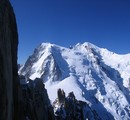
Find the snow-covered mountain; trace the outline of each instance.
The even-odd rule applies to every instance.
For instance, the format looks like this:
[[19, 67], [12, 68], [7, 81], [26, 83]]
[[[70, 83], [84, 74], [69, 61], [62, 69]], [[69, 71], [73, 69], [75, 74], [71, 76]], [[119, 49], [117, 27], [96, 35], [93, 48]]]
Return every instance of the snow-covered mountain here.
[[60, 88], [64, 90], [66, 94], [73, 91], [77, 99], [85, 101], [90, 105], [92, 109], [95, 109], [103, 120], [130, 120], [130, 54], [123, 55], [119, 55], [115, 53], [111, 52], [106, 49], [98, 47], [90, 43], [86, 42], [82, 44], [78, 43], [78, 44], [72, 47], [68, 48], [62, 47], [54, 44], [46, 43], [42, 43], [39, 47], [35, 49], [33, 54], [29, 57], [25, 64], [19, 69], [19, 74], [31, 78], [29, 79], [34, 79], [37, 77], [42, 78], [48, 91], [49, 97], [53, 102], [57, 95], [57, 89]]

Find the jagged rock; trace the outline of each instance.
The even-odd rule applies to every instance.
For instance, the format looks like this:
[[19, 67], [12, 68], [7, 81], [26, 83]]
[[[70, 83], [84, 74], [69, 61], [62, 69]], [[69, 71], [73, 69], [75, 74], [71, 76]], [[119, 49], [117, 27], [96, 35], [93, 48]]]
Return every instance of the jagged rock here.
[[15, 17], [12, 6], [11, 5], [9, 1], [10, 0], [0, 0], [0, 120], [18, 120], [18, 84], [17, 65], [17, 54], [18, 38], [16, 22]]
[[[72, 92], [69, 93], [67, 97], [65, 97], [65, 94], [63, 90], [59, 89], [58, 90], [58, 97], [53, 103], [54, 112], [56, 117], [56, 120], [88, 120], [86, 119], [91, 120], [101, 120], [101, 119], [98, 115], [96, 111], [91, 109], [87, 103], [82, 101], [78, 101], [75, 97], [74, 93]], [[60, 98], [65, 98], [63, 99]]]
[[22, 84], [23, 101], [24, 107], [23, 105], [24, 111], [24, 113], [26, 117], [26, 119], [33, 120], [54, 120], [54, 115], [52, 107], [50, 103], [50, 100], [49, 100], [47, 92], [44, 85], [42, 81], [42, 79], [36, 78], [34, 81], [30, 80], [29, 79], [29, 83], [25, 84]]
[[58, 89], [57, 93], [58, 97], [58, 102], [61, 104], [65, 102], [65, 92], [63, 91], [64, 90]]
[[68, 94], [68, 98], [73, 99], [71, 100], [75, 101], [75, 96], [73, 92], [71, 92]]

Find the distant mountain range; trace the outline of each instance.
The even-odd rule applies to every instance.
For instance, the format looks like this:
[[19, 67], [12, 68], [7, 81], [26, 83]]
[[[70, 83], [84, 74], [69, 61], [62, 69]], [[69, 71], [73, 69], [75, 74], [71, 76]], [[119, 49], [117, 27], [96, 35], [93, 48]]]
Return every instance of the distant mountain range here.
[[120, 120], [130, 120], [130, 54], [121, 55], [111, 52], [106, 49], [98, 47], [90, 43], [86, 42], [82, 44], [79, 43], [72, 47], [68, 48], [48, 43], [42, 43], [39, 47], [35, 49], [33, 54], [29, 57], [24, 65], [20, 67], [19, 72], [20, 75], [23, 75], [33, 80], [36, 78], [42, 78], [43, 81], [48, 92], [50, 98], [53, 103], [57, 96], [57, 89], [60, 88], [64, 90], [66, 95], [67, 94], [73, 91], [75, 95], [76, 99], [81, 100], [86, 102], [90, 105], [92, 109], [96, 110], [99, 116], [104, 120], [113, 120], [111, 119]]

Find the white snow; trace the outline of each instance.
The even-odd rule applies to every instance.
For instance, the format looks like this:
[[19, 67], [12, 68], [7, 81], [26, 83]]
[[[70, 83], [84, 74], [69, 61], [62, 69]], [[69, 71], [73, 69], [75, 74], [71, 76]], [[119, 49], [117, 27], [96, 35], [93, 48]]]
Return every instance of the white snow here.
[[[43, 78], [43, 80], [47, 82], [45, 82], [45, 87], [46, 87], [49, 94], [49, 98], [53, 101], [56, 99], [57, 95], [57, 89], [60, 88], [64, 90], [66, 94], [66, 96], [69, 92], [73, 91], [76, 97], [76, 99], [85, 101], [89, 103], [91, 103], [90, 104], [92, 108], [97, 110], [99, 115], [104, 119], [110, 119], [106, 117], [109, 114], [113, 116], [115, 120], [130, 120], [130, 54], [123, 55], [119, 55], [115, 53], [111, 52], [106, 49], [102, 48], [100, 48], [90, 43], [85, 42], [87, 43], [81, 44], [79, 43], [71, 48], [71, 49], [48, 43], [45, 43], [41, 44], [40, 49], [43, 48], [42, 49], [39, 53], [39, 59], [34, 63], [30, 70], [31, 71], [35, 71], [34, 73], [30, 75], [30, 79], [35, 79], [37, 77], [42, 77], [43, 72], [40, 72], [43, 68], [47, 70], [48, 78]], [[51, 79], [55, 72], [58, 65], [59, 69], [60, 67], [61, 74], [60, 81], [53, 81], [53, 79]], [[46, 62], [47, 62], [50, 61], [48, 66], [44, 66]], [[54, 62], [58, 64], [56, 66], [54, 66]], [[47, 57], [51, 55], [53, 57]], [[22, 69], [24, 68], [23, 66]]]

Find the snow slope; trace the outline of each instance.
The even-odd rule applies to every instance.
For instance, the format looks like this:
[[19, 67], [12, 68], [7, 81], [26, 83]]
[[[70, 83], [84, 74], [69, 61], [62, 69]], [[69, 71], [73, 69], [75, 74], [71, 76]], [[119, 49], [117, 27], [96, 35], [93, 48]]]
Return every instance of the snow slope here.
[[56, 98], [57, 94], [57, 89], [60, 88], [64, 90], [66, 94], [73, 91], [76, 97], [76, 99], [85, 101], [94, 109], [95, 109], [103, 120], [113, 120], [111, 119], [120, 120], [130, 120], [130, 54], [123, 55], [119, 55], [115, 53], [111, 52], [106, 49], [98, 47], [90, 43], [86, 42], [82, 44], [79, 43], [73, 47], [67, 48], [63, 47], [53, 44], [47, 43], [43, 43], [37, 48], [35, 50], [32, 56], [30, 56], [25, 64], [19, 69], [19, 74], [24, 75], [32, 79], [38, 78], [42, 78], [48, 91], [49, 96], [52, 102]]

